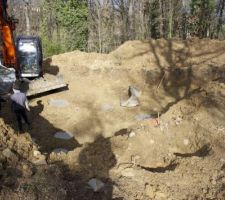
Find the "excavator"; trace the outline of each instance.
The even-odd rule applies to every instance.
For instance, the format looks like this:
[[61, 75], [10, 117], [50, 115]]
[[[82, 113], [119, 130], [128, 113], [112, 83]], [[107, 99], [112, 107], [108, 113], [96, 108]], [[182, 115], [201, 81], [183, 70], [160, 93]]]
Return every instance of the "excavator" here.
[[43, 70], [42, 63], [43, 62], [41, 41], [38, 36], [20, 36], [15, 39], [15, 31], [18, 20], [8, 15], [8, 7], [7, 0], [0, 0], [0, 97], [1, 97], [9, 93], [12, 88], [13, 84], [18, 84], [19, 83], [23, 91], [29, 96], [37, 95], [48, 91], [55, 90], [61, 88], [67, 87], [67, 84], [65, 84], [62, 76], [57, 76], [49, 74], [43, 74]]

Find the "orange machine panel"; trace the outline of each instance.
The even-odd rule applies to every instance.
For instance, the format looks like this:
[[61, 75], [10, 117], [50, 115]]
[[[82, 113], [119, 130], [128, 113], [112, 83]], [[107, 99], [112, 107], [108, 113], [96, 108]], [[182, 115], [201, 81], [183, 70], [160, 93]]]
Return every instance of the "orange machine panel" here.
[[4, 65], [8, 67], [12, 67], [16, 69], [17, 70], [16, 51], [14, 42], [13, 37], [13, 31], [15, 28], [15, 24], [12, 18], [9, 17], [7, 13], [7, 1], [5, 0], [0, 0], [0, 49], [2, 52]]
[[7, 66], [12, 66], [16, 67], [16, 55], [14, 43], [12, 36], [12, 34], [11, 30], [9, 26], [3, 26], [2, 29], [3, 46], [3, 54], [4, 64]]

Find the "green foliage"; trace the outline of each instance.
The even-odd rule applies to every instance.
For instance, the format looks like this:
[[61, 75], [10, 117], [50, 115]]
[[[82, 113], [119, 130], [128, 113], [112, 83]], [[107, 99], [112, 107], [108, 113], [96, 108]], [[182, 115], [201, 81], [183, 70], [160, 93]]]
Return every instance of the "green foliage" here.
[[48, 39], [44, 38], [45, 39], [42, 39], [43, 52], [45, 59], [46, 57], [50, 57], [50, 56], [59, 54], [65, 52], [63, 49], [63, 47], [59, 44], [61, 43], [53, 42], [49, 41]]
[[66, 1], [60, 1], [58, 11], [57, 13], [58, 15], [59, 22], [64, 29], [65, 27], [66, 35], [66, 46], [68, 50], [72, 50], [76, 49], [85, 50], [87, 45], [88, 30], [87, 19], [88, 14], [87, 1], [85, 0], [70, 0]]
[[150, 16], [150, 21], [152, 22], [151, 25], [151, 37], [156, 38], [158, 38], [160, 36], [159, 29], [159, 21], [158, 19], [160, 15], [159, 4], [159, 2], [157, 1], [153, 1], [152, 4], [151, 4], [149, 9], [151, 10], [149, 10]]
[[192, 0], [191, 3], [190, 8], [191, 6], [191, 16], [192, 14], [191, 28], [190, 26], [191, 32], [200, 37], [206, 37], [209, 30], [212, 18], [212, 15], [215, 9], [215, 1], [213, 0]]
[[77, 49], [82, 50], [86, 50], [87, 46], [88, 34], [88, 25], [87, 21], [88, 13], [87, 0], [53, 0], [49, 1], [44, 1], [43, 7], [42, 28], [42, 38], [44, 38], [43, 46], [45, 54], [43, 55], [48, 56], [67, 51], [71, 51]]

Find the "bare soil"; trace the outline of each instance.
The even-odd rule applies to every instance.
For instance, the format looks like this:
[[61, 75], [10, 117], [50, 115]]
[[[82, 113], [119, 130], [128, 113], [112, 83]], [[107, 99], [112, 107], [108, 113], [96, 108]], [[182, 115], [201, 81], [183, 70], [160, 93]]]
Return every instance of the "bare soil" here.
[[[110, 54], [88, 53], [77, 51], [59, 55], [46, 59], [44, 66], [47, 74], [62, 75], [68, 84], [68, 90], [63, 90], [30, 99], [31, 111], [28, 115], [32, 122], [32, 129], [23, 134], [18, 134], [14, 116], [10, 111], [9, 103], [4, 103], [1, 113], [0, 132], [2, 136], [0, 140], [1, 148], [0, 155], [2, 166], [0, 170], [4, 175], [0, 176], [1, 182], [1, 192], [0, 199], [87, 199], [107, 199], [141, 200], [154, 199], [158, 200], [215, 199], [221, 200], [225, 199], [225, 68], [225, 41], [191, 39], [186, 41], [161, 39], [146, 41], [129, 41]], [[141, 90], [140, 105], [133, 108], [120, 107], [120, 100], [128, 91], [129, 86], [134, 86]], [[87, 184], [91, 178], [97, 178], [105, 184], [104, 188], [98, 192], [93, 192]], [[54, 137], [55, 133], [61, 131], [70, 133], [75, 136], [69, 140], [62, 140]], [[56, 148], [66, 148], [69, 153], [53, 153]], [[12, 177], [17, 180], [18, 184], [9, 185], [6, 181]], [[12, 168], [22, 173], [12, 175], [6, 171]], [[66, 103], [58, 106], [50, 102], [55, 100]], [[139, 120], [143, 116], [151, 116], [150, 118]], [[9, 149], [12, 153], [3, 153], [5, 149]], [[7, 155], [16, 162], [12, 164]]]

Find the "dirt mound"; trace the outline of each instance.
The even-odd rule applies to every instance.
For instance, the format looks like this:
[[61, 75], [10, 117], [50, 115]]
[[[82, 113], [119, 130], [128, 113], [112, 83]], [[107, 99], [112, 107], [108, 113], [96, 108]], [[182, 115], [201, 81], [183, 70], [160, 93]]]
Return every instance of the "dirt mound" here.
[[204, 39], [198, 39], [196, 38], [183, 41], [181, 40], [173, 40], [175, 39], [167, 40], [163, 39], [142, 41], [130, 41], [126, 42], [117, 49], [109, 54], [86, 53], [84, 52], [76, 51], [55, 56], [46, 60], [47, 64], [63, 66], [65, 67], [60, 67], [60, 71], [66, 73], [68, 69], [77, 67], [78, 68], [88, 68], [93, 70], [101, 68], [122, 67], [132, 69], [138, 68], [139, 69], [166, 68], [187, 67], [196, 65], [209, 64], [220, 66], [223, 65], [225, 48], [224, 47], [225, 42], [223, 41]]
[[[35, 168], [35, 172], [28, 181], [30, 187], [22, 194], [29, 193], [34, 189], [50, 195], [48, 199], [54, 199], [52, 193], [58, 190], [59, 199], [147, 199], [173, 199], [177, 200], [186, 199], [224, 199], [225, 170], [225, 152], [224, 147], [225, 133], [225, 87], [224, 83], [225, 41], [191, 39], [186, 41], [161, 39], [146, 41], [129, 41], [110, 54], [85, 53], [77, 51], [59, 55], [47, 59], [44, 64], [46, 73], [57, 75], [62, 74], [68, 85], [68, 90], [60, 91], [35, 98], [30, 101], [31, 109], [29, 116], [32, 122], [32, 129], [29, 134], [15, 135], [17, 128], [10, 110], [8, 103], [5, 103], [1, 114], [4, 121], [1, 129], [9, 137], [3, 150], [21, 155], [17, 163], [24, 162]], [[141, 91], [138, 98], [139, 106], [128, 108], [121, 106], [121, 99], [129, 94], [128, 89], [132, 86]], [[87, 184], [93, 177], [103, 182], [104, 188], [96, 193]], [[34, 182], [41, 183], [37, 176], [43, 177], [43, 182], [37, 186]], [[60, 134], [68, 137], [55, 137]], [[42, 167], [36, 166], [43, 163]], [[43, 187], [47, 188], [45, 193]]]
[[186, 41], [170, 39], [170, 40], [161, 39], [157, 40], [139, 41], [129, 41], [124, 44], [110, 54], [112, 56], [120, 60], [122, 66], [130, 66], [130, 68], [152, 68], [157, 67], [166, 68], [170, 67], [174, 68], [179, 67], [188, 67], [191, 65], [212, 64], [223, 65], [224, 55], [224, 46], [225, 42], [221, 41], [205, 39], [200, 40], [196, 38], [195, 39], [185, 40]]
[[[45, 159], [45, 156], [41, 154], [38, 150], [37, 146], [32, 140], [29, 133], [19, 134], [10, 127], [5, 124], [1, 118], [0, 120], [0, 185], [0, 199], [4, 200], [9, 199], [25, 199], [30, 200], [39, 198], [46, 199], [46, 195], [50, 199], [58, 198], [63, 199], [65, 196], [62, 191], [63, 187], [56, 183], [58, 177], [51, 174], [53, 170], [45, 165], [41, 166], [43, 163], [43, 159]], [[41, 164], [40, 159], [42, 162]]]

